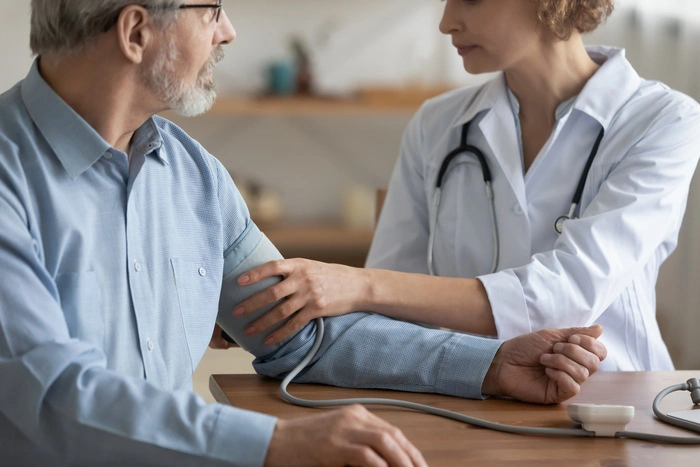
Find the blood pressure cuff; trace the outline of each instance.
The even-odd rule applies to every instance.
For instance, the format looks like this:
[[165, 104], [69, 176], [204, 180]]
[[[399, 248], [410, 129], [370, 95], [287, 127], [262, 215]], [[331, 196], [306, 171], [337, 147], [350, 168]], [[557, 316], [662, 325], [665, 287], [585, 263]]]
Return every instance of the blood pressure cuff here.
[[250, 222], [248, 226], [236, 242], [225, 254], [224, 263], [223, 280], [219, 303], [217, 322], [224, 331], [244, 349], [257, 357], [262, 357], [275, 351], [293, 336], [289, 336], [285, 341], [272, 345], [265, 345], [263, 342], [267, 335], [284, 324], [285, 320], [271, 327], [260, 333], [250, 336], [245, 335], [243, 331], [247, 325], [275, 306], [278, 302], [259, 309], [243, 317], [235, 317], [231, 314], [235, 306], [254, 294], [280, 281], [280, 276], [272, 277], [250, 285], [240, 286], [237, 282], [238, 277], [248, 270], [272, 260], [283, 259], [282, 255], [270, 241], [258, 228], [254, 223]]

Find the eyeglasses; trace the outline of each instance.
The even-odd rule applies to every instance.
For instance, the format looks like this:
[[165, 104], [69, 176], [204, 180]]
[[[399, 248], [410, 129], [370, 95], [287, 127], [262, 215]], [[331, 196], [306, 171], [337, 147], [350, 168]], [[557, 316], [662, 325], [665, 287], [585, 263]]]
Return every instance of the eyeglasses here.
[[[164, 4], [156, 5], [151, 5], [147, 4], [142, 6], [147, 9], [177, 8], [178, 9], [203, 9], [201, 8], [216, 9], [214, 18], [215, 22], [219, 22], [221, 12], [223, 8], [222, 1], [224, 0], [219, 0], [219, 2], [215, 4], [193, 4], [171, 5]], [[119, 10], [110, 18], [106, 21], [103, 30], [105, 33], [117, 23], [121, 10]]]
[[215, 22], [219, 22], [221, 11], [223, 7], [221, 0], [216, 4], [183, 4], [178, 6], [179, 9], [198, 8], [196, 9], [207, 8], [216, 9], [215, 16]]

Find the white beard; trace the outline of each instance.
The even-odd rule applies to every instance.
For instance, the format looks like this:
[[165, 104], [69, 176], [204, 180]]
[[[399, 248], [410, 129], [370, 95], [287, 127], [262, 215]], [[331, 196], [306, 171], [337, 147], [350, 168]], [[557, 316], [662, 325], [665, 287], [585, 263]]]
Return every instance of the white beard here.
[[175, 70], [175, 63], [179, 53], [172, 38], [166, 47], [159, 52], [152, 67], [144, 76], [144, 80], [148, 86], [154, 89], [157, 98], [168, 105], [170, 109], [184, 116], [194, 116], [206, 112], [213, 104], [216, 98], [216, 90], [212, 75], [213, 70], [216, 64], [224, 58], [224, 52], [222, 46], [216, 47], [207, 63], [200, 72], [195, 84], [190, 85], [179, 79]]

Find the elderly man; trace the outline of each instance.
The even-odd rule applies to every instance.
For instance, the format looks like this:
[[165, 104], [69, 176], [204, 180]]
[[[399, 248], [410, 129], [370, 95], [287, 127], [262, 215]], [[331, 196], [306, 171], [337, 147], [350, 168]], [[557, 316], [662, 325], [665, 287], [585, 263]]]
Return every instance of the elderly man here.
[[[273, 249], [251, 221], [245, 205], [224, 167], [178, 127], [154, 114], [168, 108], [190, 116], [205, 111], [215, 99], [212, 71], [235, 32], [220, 4], [210, 0], [168, 1], [162, 0], [32, 0], [31, 47], [38, 57], [25, 79], [0, 97], [0, 447], [4, 465], [394, 465], [425, 465], [421, 455], [400, 431], [358, 406], [288, 421], [219, 404], [207, 404], [191, 391], [191, 376], [211, 337], [218, 310], [236, 339], [258, 356], [257, 370], [277, 377], [288, 373], [305, 355], [318, 330], [312, 322], [279, 346], [267, 347], [248, 338], [236, 320], [227, 320], [233, 302], [249, 292], [234, 281], [243, 267], [275, 257]], [[429, 329], [369, 314], [358, 313], [325, 320], [326, 336], [317, 357], [300, 379], [335, 384], [439, 392], [467, 397], [508, 396], [534, 402], [555, 403], [572, 396], [605, 357], [599, 327], [538, 332], [504, 342]]]

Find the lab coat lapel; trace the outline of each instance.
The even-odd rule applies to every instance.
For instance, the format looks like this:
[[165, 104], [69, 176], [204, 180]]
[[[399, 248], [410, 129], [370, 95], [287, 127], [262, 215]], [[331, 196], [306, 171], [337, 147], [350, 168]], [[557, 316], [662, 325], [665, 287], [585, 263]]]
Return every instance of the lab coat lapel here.
[[[507, 96], [506, 85], [503, 77], [498, 80], [493, 80], [484, 97], [492, 103], [489, 111], [479, 123], [479, 127], [490, 149], [493, 159], [500, 167], [512, 191], [515, 195], [523, 211], [527, 211], [524, 179], [520, 152], [513, 113]], [[498, 171], [494, 171], [494, 177], [498, 177]], [[494, 183], [498, 182], [494, 178]]]
[[601, 67], [584, 87], [574, 105], [575, 108], [595, 119], [606, 129], [622, 107], [639, 88], [642, 80], [626, 58], [624, 49], [601, 46], [586, 46], [587, 51], [592, 58], [598, 62], [604, 61]]

